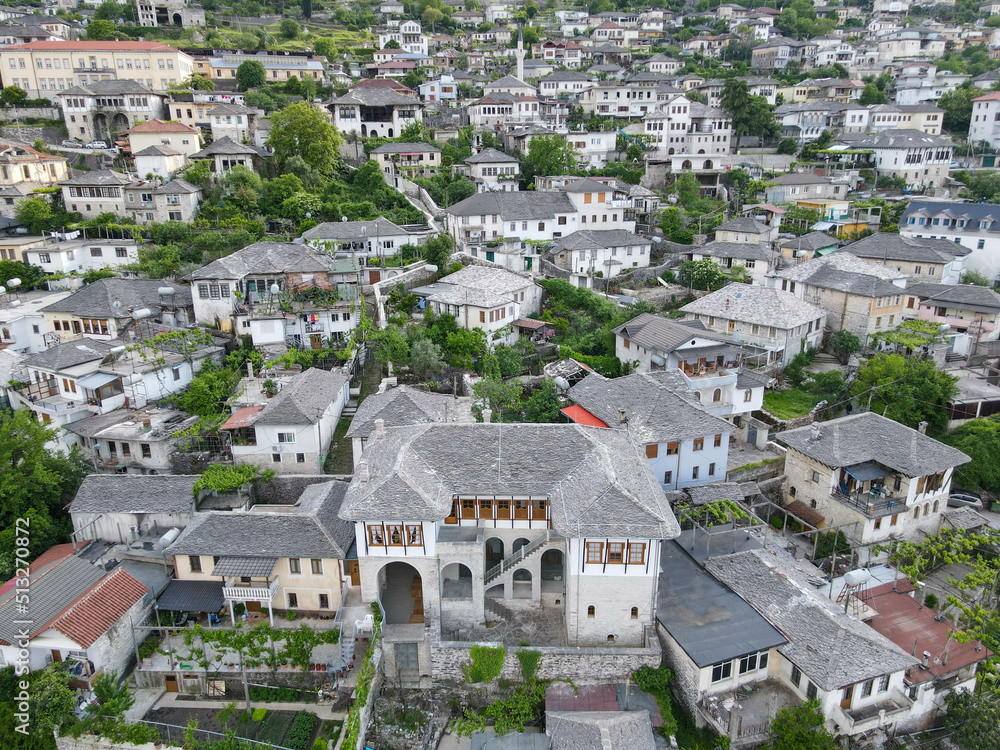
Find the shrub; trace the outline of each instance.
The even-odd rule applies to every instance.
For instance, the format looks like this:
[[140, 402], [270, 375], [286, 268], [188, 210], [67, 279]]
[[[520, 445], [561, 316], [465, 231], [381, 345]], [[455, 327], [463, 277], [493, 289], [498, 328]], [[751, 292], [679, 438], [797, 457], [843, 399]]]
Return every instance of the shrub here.
[[463, 667], [467, 683], [473, 683], [490, 682], [500, 674], [503, 668], [506, 652], [504, 647], [490, 647], [475, 645], [470, 648], [471, 663]]
[[775, 516], [770, 519], [770, 525], [777, 530], [782, 530], [784, 525], [783, 518], [779, 516]]
[[938, 605], [938, 600], [937, 596], [933, 593], [927, 593], [924, 598], [923, 605], [931, 609], [935, 609]]
[[155, 635], [150, 635], [138, 646], [138, 654], [140, 659], [150, 658], [156, 650], [160, 642], [159, 638]]
[[285, 619], [289, 621], [295, 620], [298, 616], [297, 610], [288, 610], [285, 614]]
[[319, 720], [315, 714], [307, 711], [300, 711], [294, 718], [283, 740], [283, 744], [292, 750], [308, 750], [312, 745], [312, 736]]
[[264, 708], [258, 708], [253, 710], [251, 717], [253, 721], [262, 721], [265, 716], [268, 710]]
[[536, 676], [540, 661], [541, 656], [541, 652], [536, 650], [520, 649], [515, 654], [520, 664], [523, 682], [531, 682]]

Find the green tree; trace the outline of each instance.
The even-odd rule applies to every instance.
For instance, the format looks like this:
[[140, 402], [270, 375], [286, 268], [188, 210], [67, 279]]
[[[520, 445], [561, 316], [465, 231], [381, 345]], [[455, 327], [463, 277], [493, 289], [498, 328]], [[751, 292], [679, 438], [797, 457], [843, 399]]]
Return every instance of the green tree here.
[[236, 73], [236, 80], [240, 91], [246, 91], [263, 86], [266, 82], [266, 72], [262, 63], [257, 60], [246, 60], [238, 66]]
[[979, 271], [974, 269], [969, 269], [962, 274], [961, 281], [962, 284], [968, 284], [985, 287], [993, 287], [994, 285], [990, 279], [986, 275]]
[[9, 286], [8, 281], [13, 278], [17, 278], [21, 280], [20, 290], [26, 290], [44, 287], [46, 277], [41, 268], [22, 261], [0, 260], [0, 285]]
[[686, 261], [680, 265], [678, 279], [680, 283], [693, 289], [710, 289], [718, 287], [726, 278], [718, 264], [713, 259], [705, 258], [697, 261]]
[[973, 82], [970, 80], [953, 90], [943, 94], [937, 102], [937, 106], [941, 107], [944, 111], [942, 122], [944, 129], [952, 133], [964, 136], [968, 134], [971, 122], [973, 107], [973, 99], [982, 94], [981, 90], [975, 88]]
[[970, 457], [972, 461], [956, 468], [954, 482], [956, 486], [971, 488], [981, 488], [993, 493], [1000, 493], [1000, 463], [996, 459], [1000, 454], [1000, 414], [985, 418], [974, 419], [963, 424], [940, 438], [944, 442], [960, 450]]
[[118, 34], [118, 28], [112, 21], [106, 20], [93, 20], [87, 25], [86, 32], [86, 39], [94, 41], [104, 41], [113, 40]]
[[558, 397], [558, 392], [554, 383], [550, 380], [545, 380], [526, 402], [524, 409], [524, 420], [528, 422], [549, 423], [561, 421], [561, 404]]
[[771, 723], [771, 731], [775, 736], [771, 744], [772, 750], [837, 750], [838, 746], [833, 736], [825, 728], [825, 720], [819, 710], [820, 704], [814, 699], [803, 704], [779, 709]]
[[185, 89], [213, 92], [216, 87], [214, 82], [209, 78], [199, 74], [193, 73], [181, 82], [181, 87]]
[[76, 704], [76, 694], [69, 686], [69, 672], [58, 665], [54, 664], [43, 671], [34, 673], [31, 680], [31, 702], [33, 710], [33, 731], [50, 734], [64, 724], [71, 716]]
[[449, 235], [443, 233], [427, 240], [424, 249], [424, 257], [427, 262], [437, 267], [439, 275], [446, 272], [454, 249], [454, 243], [453, 238]]
[[945, 718], [945, 726], [952, 730], [951, 739], [966, 750], [1000, 750], [1000, 733], [996, 730], [1000, 725], [1000, 699], [995, 692], [985, 691], [978, 694], [965, 690], [951, 692], [946, 699], [947, 711]]
[[19, 201], [15, 213], [17, 222], [28, 230], [31, 234], [40, 235], [44, 232], [54, 229], [55, 212], [47, 199], [39, 196]]
[[851, 392], [859, 403], [867, 403], [870, 397], [871, 410], [915, 429], [925, 420], [928, 424], [928, 433], [934, 435], [944, 433], [948, 420], [947, 404], [957, 392], [956, 386], [957, 378], [936, 368], [932, 360], [911, 358], [898, 354], [878, 354], [861, 367]]
[[0, 103], [4, 106], [21, 106], [27, 99], [27, 92], [19, 86], [13, 85], [2, 88], [0, 92]]
[[89, 715], [97, 717], [121, 717], [134, 704], [134, 698], [125, 683], [119, 684], [117, 677], [112, 672], [101, 672], [92, 683], [91, 687], [95, 695], [96, 701], [87, 705], [86, 711]]
[[422, 12], [421, 19], [424, 25], [430, 26], [433, 32], [438, 24], [445, 18], [445, 14], [441, 10], [429, 6]]
[[528, 185], [532, 183], [535, 176], [541, 176], [565, 174], [574, 169], [576, 165], [576, 152], [565, 139], [557, 135], [535, 136], [530, 142], [528, 153], [525, 157], [521, 167], [522, 184]]
[[493, 413], [492, 421], [500, 422], [504, 417], [516, 416], [520, 415], [520, 400], [523, 389], [521, 382], [515, 379], [505, 380], [495, 377], [484, 377], [473, 386], [473, 398], [485, 407], [489, 407]]
[[888, 98], [884, 91], [880, 90], [875, 82], [870, 82], [865, 85], [858, 104], [865, 106], [888, 103]]
[[279, 23], [279, 31], [282, 37], [289, 40], [296, 39], [301, 32], [301, 27], [294, 19], [286, 18]]
[[852, 354], [859, 352], [862, 348], [860, 340], [856, 335], [844, 330], [840, 330], [832, 333], [829, 338], [828, 345], [832, 353], [836, 355], [842, 364], [846, 364]]
[[277, 166], [281, 169], [291, 157], [298, 155], [313, 169], [323, 175], [329, 175], [339, 159], [342, 140], [338, 131], [328, 120], [327, 116], [306, 102], [297, 102], [271, 115], [272, 124], [268, 144], [273, 151]]
[[301, 6], [302, 10], [303, 17], [310, 20], [312, 13], [312, 0], [302, 0]]
[[391, 362], [397, 369], [406, 365], [409, 357], [409, 345], [399, 326], [390, 325], [386, 328], [373, 333], [371, 339], [375, 346], [378, 359], [384, 363]]
[[96, 9], [93, 16], [93, 20], [106, 20], [114, 23], [133, 22], [136, 20], [135, 8], [133, 4], [119, 3], [114, 0], [104, 0]]
[[719, 105], [728, 112], [732, 118], [732, 126], [734, 138], [747, 135], [762, 138], [772, 138], [778, 134], [779, 128], [765, 97], [750, 95], [747, 82], [736, 78], [730, 78], [725, 80]]
[[794, 155], [798, 150], [798, 143], [796, 139], [792, 138], [784, 138], [779, 143], [777, 149], [777, 154], [788, 155]]
[[834, 137], [834, 133], [825, 129], [818, 138], [804, 145], [801, 150], [800, 157], [804, 160], [812, 160], [816, 158], [816, 153], [830, 147]]
[[402, 49], [398, 41], [394, 39], [391, 39], [386, 42], [384, 49]]
[[170, 245], [162, 245], [140, 246], [138, 250], [139, 263], [137, 265], [138, 272], [148, 278], [166, 278], [175, 274], [180, 268], [181, 262], [180, 247], [171, 243]]
[[503, 344], [495, 346], [488, 358], [495, 368], [494, 372], [504, 379], [515, 377], [521, 375], [524, 369], [521, 351], [516, 347]]
[[423, 338], [414, 342], [410, 348], [410, 369], [422, 381], [432, 380], [440, 376], [445, 368], [445, 364], [440, 347], [429, 338]]

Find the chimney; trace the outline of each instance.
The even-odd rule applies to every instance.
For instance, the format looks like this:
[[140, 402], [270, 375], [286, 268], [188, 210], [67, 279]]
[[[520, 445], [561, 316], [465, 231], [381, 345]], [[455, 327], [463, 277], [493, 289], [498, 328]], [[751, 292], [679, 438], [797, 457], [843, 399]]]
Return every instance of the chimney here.
[[925, 650], [923, 653], [923, 657], [922, 661], [920, 665], [921, 669], [928, 669], [929, 665], [929, 661], [931, 657], [931, 653]]
[[921, 421], [918, 425], [918, 432], [921, 434], [926, 434], [928, 423], [927, 421]]
[[818, 424], [814, 422], [810, 427], [810, 433], [809, 442], [816, 442], [820, 440], [821, 436], [821, 432], [820, 428]]
[[626, 411], [623, 409], [618, 409], [618, 425], [625, 424], [628, 420], [626, 415]]
[[369, 467], [367, 459], [362, 459], [359, 463], [357, 469], [357, 475], [360, 481], [364, 483], [368, 482], [370, 477], [369, 472]]
[[491, 423], [492, 417], [492, 410], [488, 408], [482, 411], [482, 417], [484, 423]]
[[148, 418], [143, 418], [142, 423], [144, 432], [151, 432], [151, 420]]
[[376, 419], [374, 423], [375, 427], [376, 439], [383, 439], [385, 435], [384, 428], [384, 419]]

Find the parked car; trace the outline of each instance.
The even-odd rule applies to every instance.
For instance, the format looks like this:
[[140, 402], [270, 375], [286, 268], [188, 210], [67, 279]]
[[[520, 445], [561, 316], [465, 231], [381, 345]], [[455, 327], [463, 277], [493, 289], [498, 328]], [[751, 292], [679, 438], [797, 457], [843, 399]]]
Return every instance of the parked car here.
[[86, 144], [84, 148], [93, 149], [108, 149], [108, 144], [103, 141], [93, 141]]
[[982, 499], [978, 493], [967, 490], [955, 490], [949, 494], [948, 503], [948, 507], [967, 507], [981, 509], [984, 507]]
[[77, 141], [73, 140], [65, 140], [60, 144], [64, 147], [71, 148], [82, 148], [83, 144]]

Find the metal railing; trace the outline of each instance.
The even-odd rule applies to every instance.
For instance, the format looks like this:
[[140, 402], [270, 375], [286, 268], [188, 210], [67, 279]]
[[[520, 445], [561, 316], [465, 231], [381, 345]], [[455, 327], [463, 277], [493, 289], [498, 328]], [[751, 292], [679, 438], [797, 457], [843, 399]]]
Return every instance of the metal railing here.
[[858, 495], [847, 495], [835, 489], [832, 494], [838, 501], [870, 517], [883, 516], [895, 513], [905, 513], [908, 509], [904, 499], [877, 499], [869, 492]]
[[538, 538], [532, 542], [519, 548], [516, 552], [505, 558], [498, 564], [485, 572], [484, 579], [484, 583], [487, 584], [521, 562], [528, 556], [543, 546], [547, 545], [550, 540], [550, 530], [547, 529], [545, 535]]

